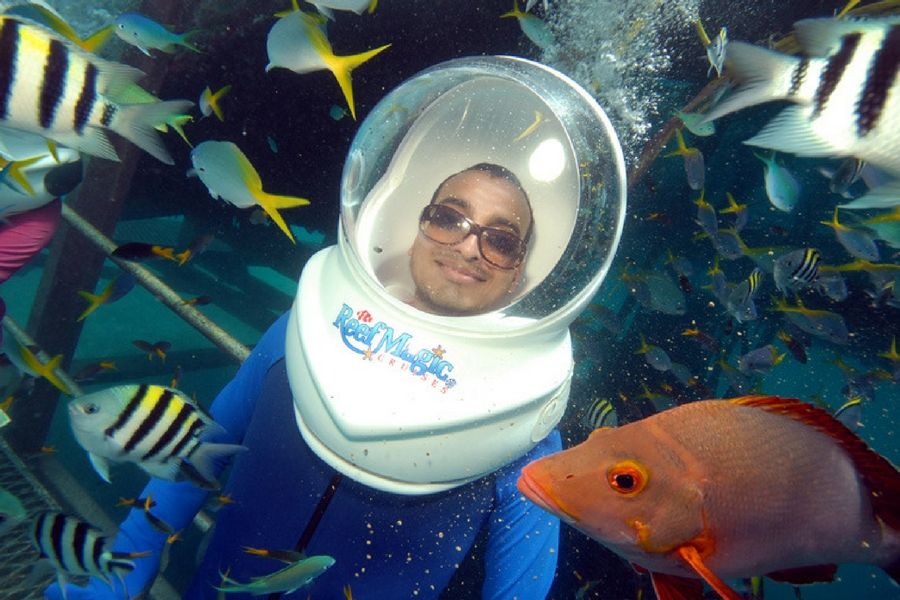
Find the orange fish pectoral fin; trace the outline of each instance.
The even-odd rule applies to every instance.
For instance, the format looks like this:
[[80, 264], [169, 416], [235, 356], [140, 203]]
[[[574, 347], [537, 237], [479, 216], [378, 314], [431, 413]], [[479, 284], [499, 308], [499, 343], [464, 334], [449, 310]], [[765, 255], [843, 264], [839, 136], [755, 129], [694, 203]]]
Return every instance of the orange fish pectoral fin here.
[[702, 581], [698, 579], [693, 579], [660, 573], [651, 573], [651, 580], [658, 599], [661, 600], [702, 600], [703, 596], [703, 588]]
[[741, 596], [730, 587], [710, 569], [706, 566], [700, 553], [697, 548], [691, 545], [682, 545], [674, 552], [683, 560], [725, 600], [742, 600]]

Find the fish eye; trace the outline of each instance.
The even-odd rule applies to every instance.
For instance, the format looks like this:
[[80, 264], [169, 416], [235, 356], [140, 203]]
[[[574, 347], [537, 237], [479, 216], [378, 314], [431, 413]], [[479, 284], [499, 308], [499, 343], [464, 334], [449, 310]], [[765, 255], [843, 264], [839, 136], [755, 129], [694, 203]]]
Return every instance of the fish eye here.
[[607, 481], [611, 488], [623, 495], [628, 496], [637, 494], [646, 486], [648, 479], [648, 474], [645, 468], [638, 464], [632, 461], [623, 461], [610, 468], [607, 473]]
[[82, 406], [83, 412], [88, 415], [97, 413], [100, 410], [98, 405], [91, 403], [89, 403]]

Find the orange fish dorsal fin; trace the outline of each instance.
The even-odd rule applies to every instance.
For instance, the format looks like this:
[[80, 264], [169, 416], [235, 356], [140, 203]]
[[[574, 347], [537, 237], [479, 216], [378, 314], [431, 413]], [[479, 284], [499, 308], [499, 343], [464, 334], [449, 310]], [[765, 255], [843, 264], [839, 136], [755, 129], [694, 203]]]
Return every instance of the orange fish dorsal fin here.
[[849, 455], [859, 475], [869, 491], [873, 509], [876, 516], [893, 529], [900, 530], [900, 473], [890, 462], [874, 451], [861, 439], [826, 411], [795, 399], [772, 396], [745, 396], [731, 399], [731, 403], [759, 408], [770, 412], [788, 417], [807, 425], [828, 436]]
[[698, 550], [693, 546], [689, 545], [685, 545], [678, 548], [675, 553], [700, 575], [724, 600], [742, 600], [741, 596], [731, 588], [720, 578], [715, 573], [709, 569], [703, 561]]
[[652, 583], [658, 599], [661, 600], [702, 600], [703, 596], [703, 588], [702, 581], [698, 579], [691, 579], [668, 574], [656, 573], [651, 573]]

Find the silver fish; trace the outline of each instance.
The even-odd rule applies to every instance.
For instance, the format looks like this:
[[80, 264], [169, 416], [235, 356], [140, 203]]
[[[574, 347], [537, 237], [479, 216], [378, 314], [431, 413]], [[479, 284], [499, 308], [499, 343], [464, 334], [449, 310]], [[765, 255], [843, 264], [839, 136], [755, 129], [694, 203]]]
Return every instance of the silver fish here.
[[174, 389], [155, 385], [125, 385], [107, 389], [76, 398], [69, 403], [70, 424], [77, 441], [88, 453], [93, 467], [104, 480], [109, 482], [109, 461], [136, 463], [145, 471], [153, 476], [172, 481], [186, 479], [205, 489], [219, 489], [215, 476], [214, 459], [231, 455], [242, 450], [243, 446], [208, 442], [210, 437], [224, 433], [224, 429], [199, 409], [195, 402]]

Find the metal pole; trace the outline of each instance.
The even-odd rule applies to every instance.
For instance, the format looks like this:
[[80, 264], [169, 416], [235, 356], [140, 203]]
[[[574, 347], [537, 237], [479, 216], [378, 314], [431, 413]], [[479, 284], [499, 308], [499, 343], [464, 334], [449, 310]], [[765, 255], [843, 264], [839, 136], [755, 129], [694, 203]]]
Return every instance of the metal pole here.
[[116, 244], [78, 214], [75, 210], [64, 204], [62, 208], [62, 216], [68, 223], [82, 234], [93, 244], [104, 253], [124, 271], [134, 276], [138, 282], [180, 317], [191, 325], [237, 362], [243, 362], [249, 354], [249, 349], [204, 315], [193, 306], [186, 304], [176, 292], [153, 273], [141, 265], [134, 262], [118, 258], [110, 255], [117, 248]]

